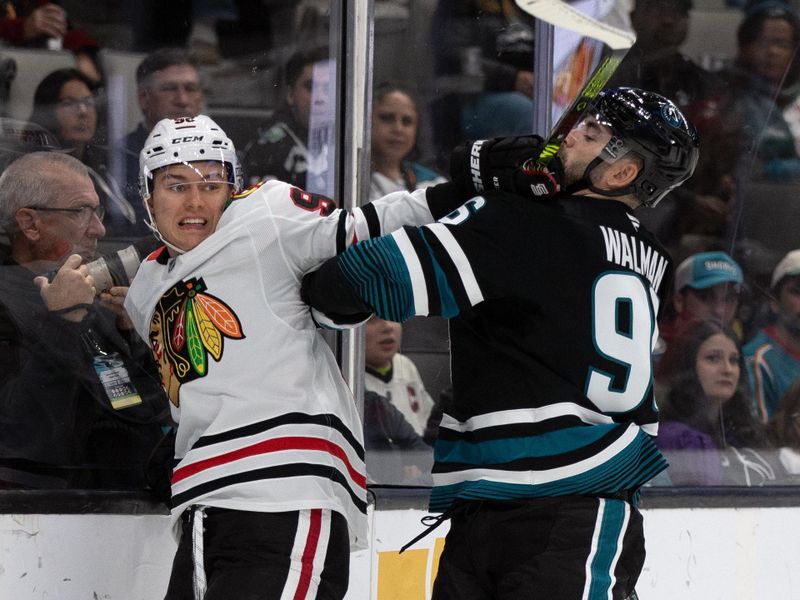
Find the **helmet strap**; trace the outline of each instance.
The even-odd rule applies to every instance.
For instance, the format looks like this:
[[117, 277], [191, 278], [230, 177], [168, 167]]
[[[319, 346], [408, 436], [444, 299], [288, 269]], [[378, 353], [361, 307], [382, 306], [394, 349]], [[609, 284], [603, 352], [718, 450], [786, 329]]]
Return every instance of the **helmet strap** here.
[[143, 201], [148, 218], [145, 222], [146, 227], [147, 227], [158, 241], [179, 254], [185, 253], [186, 251], [167, 241], [158, 229], [148, 201], [149, 198], [152, 198], [152, 193], [142, 200]]
[[599, 155], [589, 163], [584, 171], [583, 176], [576, 182], [567, 187], [567, 192], [572, 193], [586, 189], [588, 189], [596, 194], [613, 197], [623, 196], [631, 194], [635, 194], [635, 182], [628, 186], [614, 190], [600, 189], [594, 186], [590, 177], [590, 173], [600, 164], [605, 162]]

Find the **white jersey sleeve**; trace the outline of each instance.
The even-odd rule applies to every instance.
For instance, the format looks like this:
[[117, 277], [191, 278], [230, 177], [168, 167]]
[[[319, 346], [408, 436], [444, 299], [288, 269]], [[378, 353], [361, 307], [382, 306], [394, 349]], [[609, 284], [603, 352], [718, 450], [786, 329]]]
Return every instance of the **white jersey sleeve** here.
[[260, 192], [275, 223], [275, 230], [279, 238], [284, 258], [295, 266], [300, 273], [305, 273], [317, 267], [322, 261], [339, 253], [358, 241], [378, 237], [406, 225], [419, 226], [434, 221], [423, 190], [412, 192], [395, 192], [365, 205], [348, 210], [336, 208], [332, 200], [281, 182], [269, 182], [255, 190], [244, 192], [243, 196]]

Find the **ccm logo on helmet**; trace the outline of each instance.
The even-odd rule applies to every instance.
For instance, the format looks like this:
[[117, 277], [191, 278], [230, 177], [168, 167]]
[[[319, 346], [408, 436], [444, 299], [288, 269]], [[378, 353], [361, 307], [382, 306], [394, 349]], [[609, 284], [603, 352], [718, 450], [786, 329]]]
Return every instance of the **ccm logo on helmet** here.
[[204, 136], [200, 135], [193, 136], [189, 136], [174, 138], [171, 141], [172, 144], [176, 144], [183, 143], [203, 141]]

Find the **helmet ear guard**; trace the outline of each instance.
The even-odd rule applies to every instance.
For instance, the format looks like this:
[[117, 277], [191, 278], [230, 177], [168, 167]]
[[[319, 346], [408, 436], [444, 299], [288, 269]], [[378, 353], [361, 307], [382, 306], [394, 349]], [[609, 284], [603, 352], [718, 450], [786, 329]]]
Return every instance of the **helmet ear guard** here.
[[600, 161], [612, 162], [631, 152], [642, 161], [642, 167], [635, 181], [627, 188], [617, 191], [611, 195], [633, 194], [644, 206], [654, 207], [665, 195], [688, 179], [695, 170], [699, 154], [699, 137], [694, 126], [688, 122], [677, 106], [670, 100], [658, 94], [633, 88], [617, 88], [602, 91], [593, 102], [589, 110], [603, 124], [611, 128], [612, 138], [587, 170], [587, 174]]

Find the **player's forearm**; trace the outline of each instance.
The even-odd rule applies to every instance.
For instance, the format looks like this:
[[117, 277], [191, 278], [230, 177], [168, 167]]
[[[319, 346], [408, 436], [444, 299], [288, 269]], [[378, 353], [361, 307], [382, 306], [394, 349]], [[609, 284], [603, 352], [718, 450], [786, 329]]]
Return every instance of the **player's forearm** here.
[[341, 272], [338, 258], [334, 258], [325, 262], [318, 270], [308, 274], [303, 277], [301, 288], [301, 297], [306, 304], [334, 318], [338, 316], [347, 317], [364, 313], [370, 313], [374, 310], [360, 298], [355, 287]]
[[350, 248], [337, 258], [326, 261], [319, 270], [304, 277], [301, 289], [301, 296], [306, 303], [331, 317], [362, 314], [366, 312], [372, 312], [387, 320], [402, 322], [415, 315], [414, 299], [407, 268], [391, 235], [374, 240], [368, 240]]

